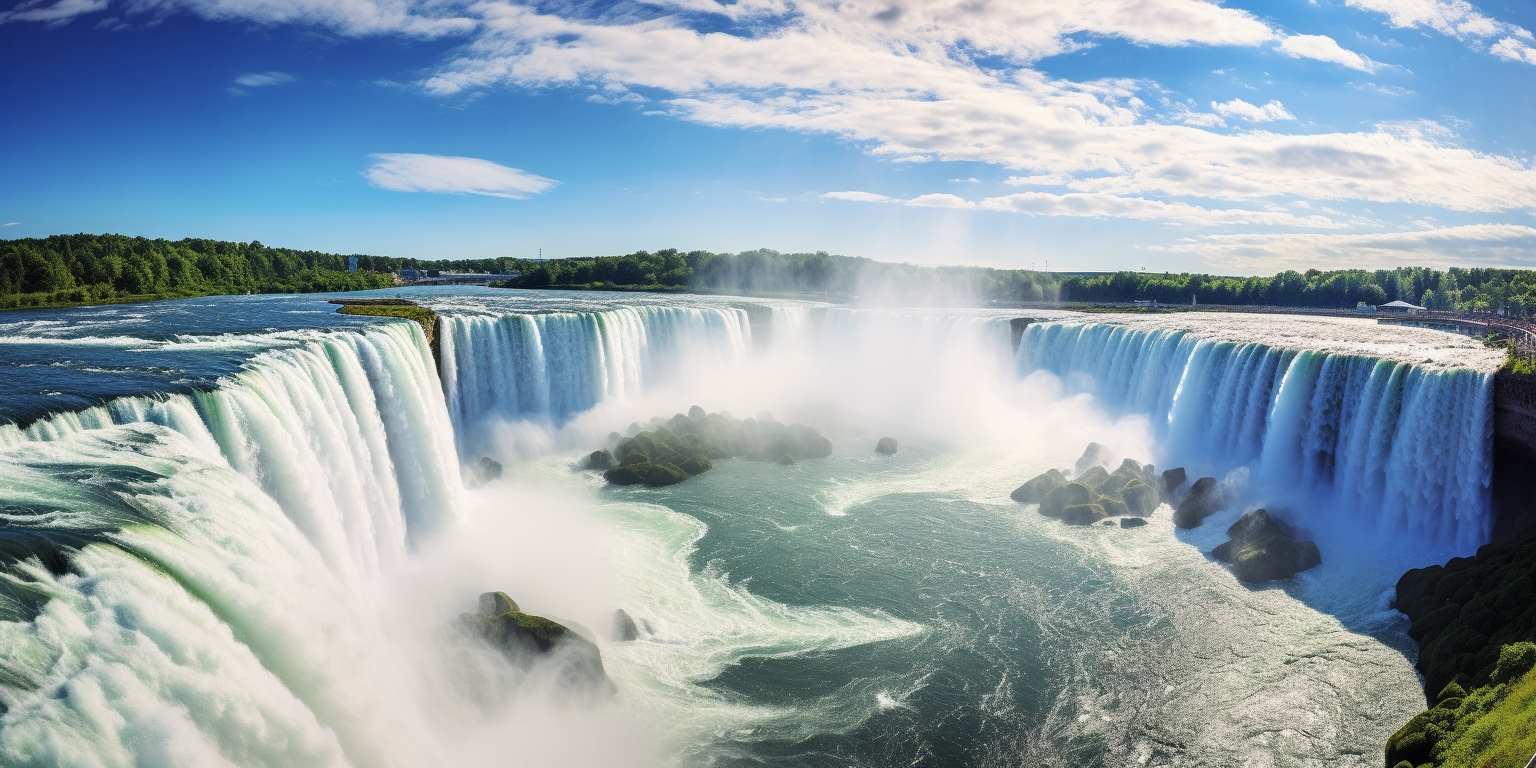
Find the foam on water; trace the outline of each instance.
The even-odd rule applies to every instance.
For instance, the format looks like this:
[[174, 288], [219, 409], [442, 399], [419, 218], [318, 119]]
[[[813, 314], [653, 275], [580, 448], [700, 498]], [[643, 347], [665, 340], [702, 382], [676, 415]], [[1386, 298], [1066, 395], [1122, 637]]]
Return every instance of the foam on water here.
[[1487, 496], [1491, 479], [1492, 376], [1469, 368], [1436, 368], [1376, 357], [1296, 349], [1151, 324], [1123, 324], [1076, 321], [1032, 324], [1022, 336], [1017, 361], [1022, 373], [1050, 372], [1116, 411], [1148, 414], [1163, 440], [1161, 455], [1199, 470], [1219, 473], [1250, 465], [1261, 502], [1295, 505], [1305, 524], [1320, 529], [1339, 528], [1341, 539], [1362, 531], [1407, 539], [1418, 547], [1423, 562], [1469, 553], [1488, 540], [1493, 523]]

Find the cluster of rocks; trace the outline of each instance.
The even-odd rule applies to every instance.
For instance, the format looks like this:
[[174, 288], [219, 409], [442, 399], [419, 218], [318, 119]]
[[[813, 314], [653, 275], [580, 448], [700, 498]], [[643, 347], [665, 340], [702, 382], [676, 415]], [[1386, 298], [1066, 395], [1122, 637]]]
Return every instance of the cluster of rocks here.
[[[1174, 506], [1173, 523], [1183, 529], [1198, 528], [1207, 518], [1226, 509], [1230, 501], [1215, 477], [1201, 477], [1189, 484], [1185, 468], [1170, 469], [1158, 474], [1155, 466], [1126, 459], [1111, 473], [1104, 466], [1112, 459], [1107, 447], [1091, 442], [1070, 472], [1053, 468], [1027, 481], [1010, 494], [1015, 502], [1039, 505], [1040, 514], [1073, 525], [1117, 525], [1123, 528], [1141, 527], [1162, 502]], [[1229, 540], [1212, 551], [1213, 558], [1229, 564], [1240, 581], [1253, 582], [1287, 579], [1322, 562], [1318, 547], [1283, 519], [1260, 508], [1246, 514], [1228, 529]]]
[[1228, 529], [1229, 540], [1213, 549], [1212, 555], [1216, 560], [1229, 564], [1234, 574], [1242, 581], [1257, 582], [1288, 579], [1321, 563], [1320, 551], [1314, 542], [1302, 539], [1293, 526], [1264, 509], [1256, 509], [1247, 513]]
[[1120, 526], [1129, 528], [1144, 525], [1144, 519], [1167, 499], [1170, 487], [1175, 489], [1183, 484], [1183, 469], [1171, 470], [1159, 477], [1153, 466], [1126, 459], [1111, 473], [1102, 465], [1108, 456], [1107, 448], [1097, 443], [1091, 443], [1076, 463], [1070, 475], [1063, 470], [1051, 469], [1031, 479], [1012, 492], [1011, 498], [1017, 502], [1038, 504], [1041, 514], [1073, 525], [1088, 525], [1104, 521], [1110, 524], [1109, 518], [1121, 518]]
[[613, 485], [642, 485], [653, 487], [672, 485], [712, 469], [714, 461], [737, 457], [758, 461], [770, 461], [788, 465], [807, 459], [825, 458], [832, 453], [832, 443], [812, 428], [797, 424], [786, 425], [764, 414], [758, 418], [737, 419], [726, 413], [708, 413], [694, 405], [687, 414], [678, 413], [669, 419], [657, 418], [644, 427], [631, 425], [628, 436], [610, 435], [610, 448], [591, 452], [580, 465], [584, 469], [602, 471], [606, 480]]
[[549, 659], [561, 664], [558, 673], [563, 682], [577, 688], [611, 691], [613, 686], [606, 674], [598, 647], [587, 634], [568, 625], [548, 618], [523, 612], [515, 601], [504, 592], [487, 592], [479, 596], [478, 612], [462, 614], [458, 620], [461, 628], [501, 651], [514, 663], [525, 667], [541, 659]]

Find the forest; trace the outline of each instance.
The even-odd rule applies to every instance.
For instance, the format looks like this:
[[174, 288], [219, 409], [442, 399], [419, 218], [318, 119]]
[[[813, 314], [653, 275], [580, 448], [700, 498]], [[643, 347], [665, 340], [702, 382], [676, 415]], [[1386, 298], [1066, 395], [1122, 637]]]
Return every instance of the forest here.
[[670, 249], [611, 256], [541, 260], [510, 258], [422, 260], [356, 254], [358, 271], [348, 272], [349, 255], [270, 247], [256, 241], [245, 243], [192, 238], [174, 241], [117, 235], [80, 234], [0, 241], [0, 308], [55, 306], [216, 294], [341, 291], [393, 286], [396, 271], [406, 266], [429, 271], [469, 271], [509, 275], [504, 287], [615, 290], [688, 291], [840, 299], [889, 297], [907, 302], [951, 303], [969, 301], [1014, 304], [1049, 302], [1117, 303], [1151, 299], [1162, 303], [1342, 308], [1400, 300], [1438, 309], [1503, 312], [1521, 318], [1536, 312], [1536, 270], [1403, 267], [1381, 270], [1287, 271], [1271, 276], [1233, 277], [1167, 272], [1057, 273], [975, 267], [926, 267], [830, 254], [754, 250], [734, 254]]

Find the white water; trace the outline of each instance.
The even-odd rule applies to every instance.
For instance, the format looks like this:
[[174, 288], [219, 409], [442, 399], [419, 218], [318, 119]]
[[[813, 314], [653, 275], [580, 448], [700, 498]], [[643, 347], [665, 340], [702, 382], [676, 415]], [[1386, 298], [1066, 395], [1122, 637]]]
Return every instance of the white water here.
[[1260, 496], [1296, 505], [1308, 525], [1378, 533], [1409, 540], [1427, 558], [1469, 553], [1489, 538], [1492, 523], [1487, 494], [1491, 477], [1491, 374], [1463, 368], [1428, 368], [1401, 361], [1208, 338], [1183, 329], [1080, 322], [1033, 323], [1023, 334], [1017, 360], [1021, 372], [1047, 371], [1092, 394], [1112, 409], [1149, 414], [1161, 436], [1164, 455], [1199, 470], [1220, 473], [1247, 466]]
[[601, 312], [442, 314], [440, 349], [444, 384], [461, 451], [486, 450], [487, 430], [494, 430], [497, 422], [528, 421], [557, 426], [602, 402], [632, 397], [674, 379], [690, 368], [739, 363], [751, 349], [751, 331], [745, 312], [739, 309], [652, 305], [635, 307], [620, 306]]

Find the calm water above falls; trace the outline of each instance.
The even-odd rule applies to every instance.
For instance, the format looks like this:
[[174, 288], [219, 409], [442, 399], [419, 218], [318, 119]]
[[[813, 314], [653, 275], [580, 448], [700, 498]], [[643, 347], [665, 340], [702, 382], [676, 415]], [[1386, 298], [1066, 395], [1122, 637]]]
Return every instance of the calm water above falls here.
[[[1031, 328], [1016, 361], [1004, 311], [836, 309], [800, 303], [711, 298], [450, 290], [416, 292], [445, 316], [444, 370], [437, 376], [414, 325], [339, 317], [318, 297], [241, 297], [4, 316], [0, 385], [15, 393], [2, 417], [15, 421], [68, 410], [25, 431], [0, 426], [0, 541], [12, 556], [62, 544], [77, 552], [67, 571], [12, 566], [0, 633], [0, 765], [501, 765], [509, 753], [552, 764], [1375, 766], [1383, 739], [1422, 705], [1398, 617], [1384, 602], [1398, 569], [1477, 542], [1479, 489], [1432, 479], [1479, 470], [1372, 452], [1379, 439], [1350, 432], [1359, 408], [1395, 414], [1387, 437], [1436, 426], [1412, 419], [1416, 399], [1458, 405], [1437, 411], [1448, 432], [1477, 447], [1485, 388], [1475, 374], [1387, 368], [1345, 356], [1299, 368], [1296, 353], [1163, 326], [1099, 341], [1047, 325]], [[1143, 530], [1065, 528], [1006, 498], [1030, 474], [1070, 463], [1090, 439], [1143, 458], [1211, 466], [1249, 503], [1273, 503], [1265, 478], [1302, 476], [1326, 560], [1288, 586], [1248, 590], [1204, 555], [1241, 510], [1233, 508], [1194, 532], [1175, 533], [1165, 508]], [[790, 466], [732, 461], [670, 490], [610, 489], [569, 463], [615, 428], [693, 405], [811, 422], [835, 441], [833, 458]], [[442, 629], [483, 590], [500, 588], [532, 609], [601, 630], [621, 606], [651, 626], [639, 642], [600, 641], [620, 695], [608, 705], [572, 707], [544, 680], [447, 641]], [[1393, 492], [1399, 460], [1428, 476], [1408, 511], [1339, 503], [1341, 493]], [[1336, 540], [1329, 522], [1347, 508], [1352, 524], [1405, 542], [1399, 550], [1368, 556]], [[460, 488], [458, 461], [490, 454], [508, 464], [508, 476], [482, 489]], [[880, 460], [868, 450], [883, 433], [902, 438], [898, 456]], [[1372, 331], [1356, 323], [1346, 335], [1368, 346]], [[1447, 355], [1475, 355], [1475, 347], [1446, 341]]]

